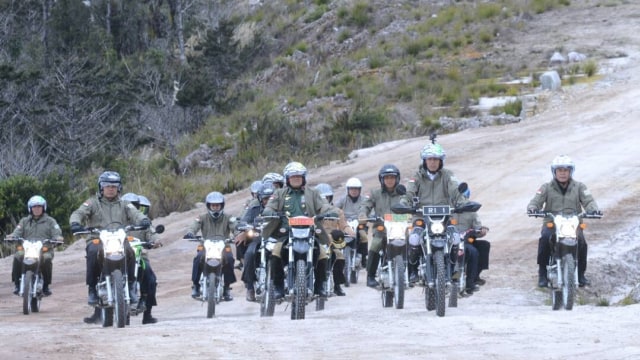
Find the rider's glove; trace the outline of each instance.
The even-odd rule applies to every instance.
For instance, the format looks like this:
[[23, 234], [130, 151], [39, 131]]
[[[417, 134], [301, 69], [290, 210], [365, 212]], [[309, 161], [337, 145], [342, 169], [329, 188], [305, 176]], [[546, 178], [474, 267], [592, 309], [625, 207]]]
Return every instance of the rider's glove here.
[[527, 209], [527, 214], [534, 214], [536, 211], [536, 209]]
[[191, 232], [189, 232], [183, 236], [185, 237], [183, 238], [188, 239], [195, 239], [195, 235]]
[[602, 211], [598, 210], [596, 210], [588, 212], [588, 215], [591, 215], [602, 216]]
[[151, 226], [151, 222], [148, 218], [144, 218], [139, 222], [138, 226], [147, 227]]
[[83, 226], [76, 222], [73, 222], [71, 225], [71, 232], [74, 233], [82, 232], [86, 231], [86, 230]]

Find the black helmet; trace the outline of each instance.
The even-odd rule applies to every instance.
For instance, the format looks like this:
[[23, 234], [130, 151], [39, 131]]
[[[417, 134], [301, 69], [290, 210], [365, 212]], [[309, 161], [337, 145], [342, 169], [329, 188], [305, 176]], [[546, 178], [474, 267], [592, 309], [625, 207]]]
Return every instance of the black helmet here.
[[120, 174], [114, 171], [105, 171], [100, 175], [98, 180], [99, 192], [100, 196], [102, 196], [104, 186], [113, 185], [117, 186], [119, 194], [122, 190], [122, 186]]
[[395, 165], [391, 164], [385, 164], [379, 171], [379, 181], [381, 185], [383, 188], [385, 187], [384, 182], [384, 176], [389, 175], [393, 175], [396, 177], [396, 181], [394, 186], [397, 186], [400, 182], [400, 171]]

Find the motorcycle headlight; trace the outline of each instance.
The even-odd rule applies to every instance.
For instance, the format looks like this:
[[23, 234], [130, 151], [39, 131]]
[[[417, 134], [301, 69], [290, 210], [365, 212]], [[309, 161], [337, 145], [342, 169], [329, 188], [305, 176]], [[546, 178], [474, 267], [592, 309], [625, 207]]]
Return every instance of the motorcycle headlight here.
[[440, 234], [444, 233], [444, 227], [442, 223], [438, 222], [435, 222], [430, 225], [430, 231], [434, 234]]

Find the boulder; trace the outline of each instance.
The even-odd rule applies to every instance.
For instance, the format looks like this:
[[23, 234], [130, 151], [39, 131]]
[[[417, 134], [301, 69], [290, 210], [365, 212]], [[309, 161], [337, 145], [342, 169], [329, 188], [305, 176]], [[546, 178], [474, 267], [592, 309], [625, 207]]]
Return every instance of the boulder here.
[[543, 90], [549, 90], [554, 91], [560, 89], [561, 85], [561, 80], [559, 75], [557, 71], [548, 71], [543, 73], [540, 77], [541, 86]]

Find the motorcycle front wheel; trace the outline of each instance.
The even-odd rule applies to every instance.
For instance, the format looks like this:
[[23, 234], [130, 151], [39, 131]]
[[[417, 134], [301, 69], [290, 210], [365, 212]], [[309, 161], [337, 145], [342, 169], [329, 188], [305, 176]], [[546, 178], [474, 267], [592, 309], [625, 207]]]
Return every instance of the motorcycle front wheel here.
[[396, 309], [403, 309], [404, 304], [405, 286], [405, 269], [404, 260], [402, 255], [396, 255], [393, 261], [393, 265], [394, 293], [394, 303]]
[[349, 287], [352, 281], [352, 273], [353, 275], [352, 268], [353, 264], [352, 263], [353, 260], [352, 255], [355, 251], [354, 250], [349, 248], [350, 250], [344, 252], [345, 263], [344, 268], [345, 281], [344, 285], [345, 287]]
[[267, 262], [266, 267], [267, 271], [266, 273], [265, 290], [261, 300], [261, 316], [266, 316], [271, 317], [274, 315], [275, 305], [275, 290], [272, 278], [271, 267], [269, 262]]
[[445, 308], [446, 286], [445, 264], [444, 259], [444, 254], [442, 250], [434, 251], [433, 257], [435, 262], [436, 272], [436, 282], [435, 286], [436, 302], [436, 315], [442, 318], [445, 314]]
[[215, 273], [211, 272], [208, 276], [207, 297], [207, 313], [206, 317], [211, 318], [215, 315], [216, 299], [216, 293], [218, 285], [218, 279]]
[[307, 294], [306, 269], [306, 260], [298, 260], [296, 263], [295, 270], [291, 269], [290, 271], [295, 271], [295, 278], [294, 291], [292, 304], [291, 311], [291, 320], [301, 319], [305, 319], [306, 292]]
[[576, 269], [575, 260], [572, 254], [565, 254], [562, 260], [562, 275], [563, 279], [562, 294], [562, 301], [566, 310], [572, 310], [574, 303], [576, 292], [575, 273]]
[[34, 285], [34, 274], [32, 270], [27, 270], [23, 278], [24, 285], [23, 288], [23, 295], [22, 293], [23, 301], [23, 314], [28, 315], [32, 312], [33, 308], [32, 307], [34, 298], [32, 294]]
[[112, 291], [114, 299], [114, 306], [113, 313], [114, 321], [117, 327], [121, 328], [125, 327], [126, 319], [128, 312], [125, 305], [124, 288], [125, 285], [123, 276], [120, 270], [117, 269], [112, 272]]

